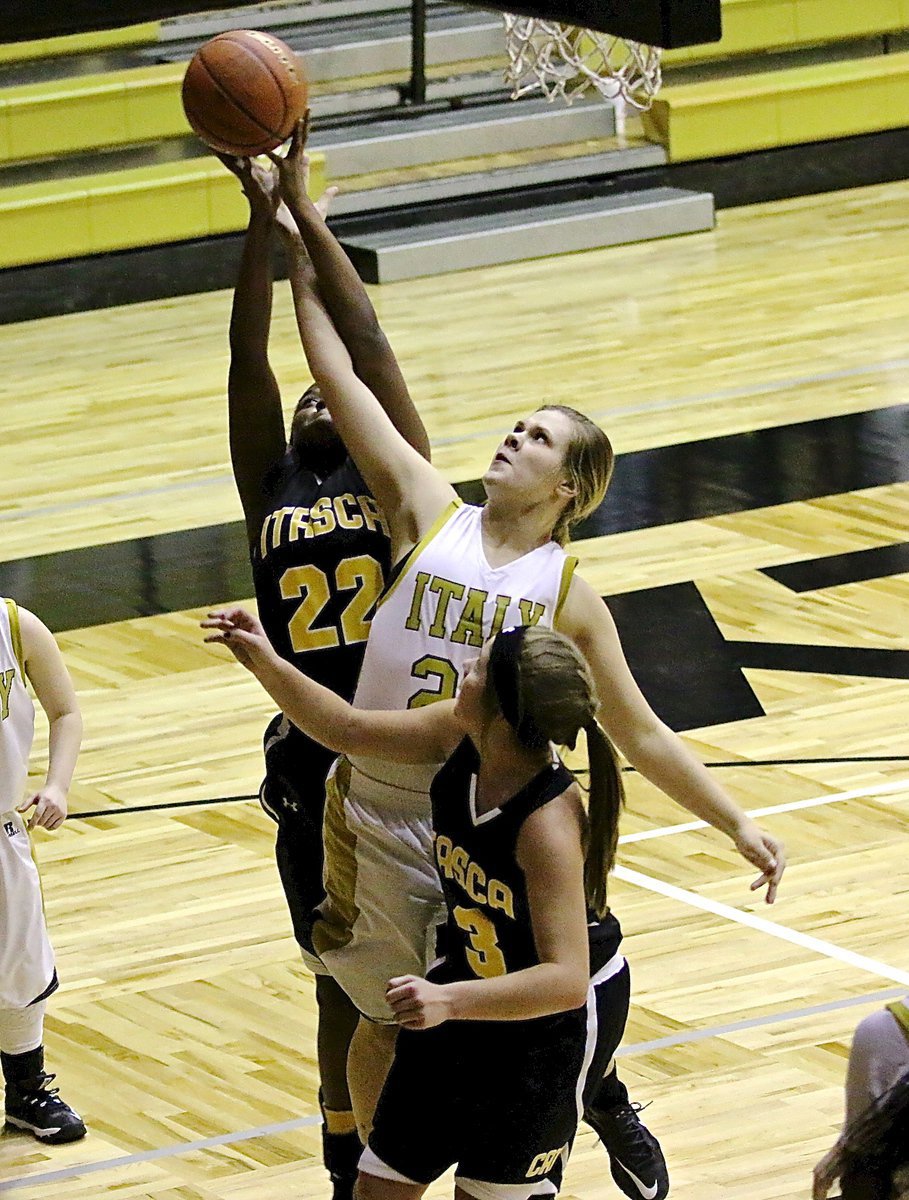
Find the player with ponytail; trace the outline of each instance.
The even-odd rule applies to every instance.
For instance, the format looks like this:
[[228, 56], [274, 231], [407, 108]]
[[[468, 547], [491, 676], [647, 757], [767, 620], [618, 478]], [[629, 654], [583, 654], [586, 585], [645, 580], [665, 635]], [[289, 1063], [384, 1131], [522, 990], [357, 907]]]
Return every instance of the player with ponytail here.
[[[456, 699], [410, 710], [356, 709], [275, 654], [257, 621], [240, 608], [211, 613], [204, 625], [251, 670], [293, 723], [333, 750], [406, 763], [443, 762], [431, 785], [435, 859], [447, 907], [438, 960], [426, 976], [404, 975], [387, 981], [388, 1015], [400, 1028], [394, 1061], [380, 1099], [372, 1134], [360, 1165], [359, 1196], [364, 1200], [416, 1197], [454, 1163], [458, 1190], [481, 1200], [507, 1200], [530, 1179], [551, 1195], [557, 1187], [589, 1091], [598, 1085], [623, 1033], [629, 998], [628, 968], [619, 949], [621, 929], [606, 903], [607, 877], [614, 862], [623, 792], [614, 750], [597, 722], [599, 702], [588, 665], [571, 640], [549, 628], [522, 626], [498, 632], [469, 666]], [[583, 729], [590, 759], [590, 789], [586, 808], [578, 783], [556, 754], [555, 745], [573, 745]]]

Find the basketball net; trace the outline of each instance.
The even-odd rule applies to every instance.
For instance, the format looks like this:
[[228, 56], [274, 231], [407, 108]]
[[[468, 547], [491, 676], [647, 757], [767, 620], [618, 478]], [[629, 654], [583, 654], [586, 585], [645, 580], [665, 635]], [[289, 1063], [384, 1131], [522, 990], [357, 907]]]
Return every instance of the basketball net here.
[[504, 73], [514, 99], [539, 89], [551, 100], [560, 96], [568, 103], [592, 89], [620, 106], [629, 105], [640, 110], [648, 109], [661, 84], [660, 49], [612, 35], [546, 20], [503, 13], [509, 62]]

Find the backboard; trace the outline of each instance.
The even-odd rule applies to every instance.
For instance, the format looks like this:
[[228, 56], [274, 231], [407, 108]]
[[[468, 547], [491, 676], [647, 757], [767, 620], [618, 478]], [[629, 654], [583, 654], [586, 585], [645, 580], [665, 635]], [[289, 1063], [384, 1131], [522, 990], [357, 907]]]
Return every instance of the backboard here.
[[721, 17], [720, 0], [503, 0], [499, 3], [465, 0], [470, 6], [509, 12], [609, 34], [626, 40], [667, 49], [718, 41], [721, 36]]

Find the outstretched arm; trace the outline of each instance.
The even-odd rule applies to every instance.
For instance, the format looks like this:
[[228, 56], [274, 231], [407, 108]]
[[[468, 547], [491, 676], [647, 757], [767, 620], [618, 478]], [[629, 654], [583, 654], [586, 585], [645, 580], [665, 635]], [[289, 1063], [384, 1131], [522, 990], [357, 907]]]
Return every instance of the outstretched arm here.
[[214, 630], [204, 641], [226, 645], [241, 664], [251, 671], [289, 719], [306, 734], [333, 751], [409, 763], [443, 761], [462, 736], [454, 714], [454, 702], [442, 702], [419, 709], [395, 711], [375, 711], [355, 708], [333, 692], [302, 673], [275, 652], [259, 622], [241, 607], [212, 612], [201, 624], [203, 628]]
[[[313, 203], [308, 196], [308, 160], [304, 149], [309, 127], [309, 114], [298, 126], [288, 154], [301, 185], [294, 193], [291, 211], [314, 270], [325, 307], [351, 358], [354, 371], [373, 393], [401, 436], [426, 459], [430, 459], [430, 444], [425, 428], [413, 403], [399, 365], [364, 286], [346, 253], [326, 225], [322, 206]], [[298, 285], [291, 269], [290, 277], [296, 301]]]
[[[331, 412], [336, 429], [387, 517], [392, 532], [393, 552], [396, 559], [420, 539], [455, 495], [454, 490], [397, 430], [370, 388], [357, 375], [349, 352], [325, 306], [320, 285], [304, 276], [296, 306], [298, 326], [310, 369]], [[303, 234], [307, 224], [299, 215], [308, 202], [305, 195], [305, 165], [300, 154], [281, 159], [273, 156], [281, 175], [282, 193]]]
[[52, 830], [60, 826], [67, 815], [67, 798], [80, 748], [82, 735], [82, 720], [73, 686], [55, 639], [45, 625], [31, 612], [20, 608], [19, 613], [25, 671], [49, 722], [48, 768], [44, 784], [19, 807], [18, 811], [35, 810], [29, 822], [29, 828], [38, 826]]
[[728, 795], [686, 747], [680, 738], [656, 716], [638, 687], [628, 667], [611, 614], [601, 598], [578, 576], [572, 580], [559, 628], [574, 640], [590, 665], [600, 699], [599, 721], [621, 752], [638, 771], [683, 807], [730, 837], [739, 853], [762, 873], [751, 886], [752, 890], [767, 885], [766, 902], [773, 903], [785, 865], [784, 845], [757, 826]]
[[287, 445], [279, 388], [269, 362], [267, 350], [271, 319], [273, 274], [271, 253], [272, 231], [280, 197], [274, 173], [254, 160], [218, 155], [226, 167], [238, 177], [251, 208], [233, 300], [229, 334], [230, 358], [228, 385], [229, 437], [233, 472], [243, 508], [249, 541], [257, 540], [267, 508], [263, 485], [266, 473], [283, 455]]
[[337, 332], [314, 281], [305, 281], [295, 309], [302, 341], [311, 372], [332, 415], [335, 427], [389, 522], [395, 561], [421, 538], [456, 494], [439, 473], [398, 433], [371, 390], [355, 373], [350, 356]]

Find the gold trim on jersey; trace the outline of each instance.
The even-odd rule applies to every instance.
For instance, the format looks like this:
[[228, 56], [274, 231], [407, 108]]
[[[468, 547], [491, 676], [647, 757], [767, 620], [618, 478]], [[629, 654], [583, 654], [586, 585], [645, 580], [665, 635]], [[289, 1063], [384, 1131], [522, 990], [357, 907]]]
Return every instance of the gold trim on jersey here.
[[15, 601], [4, 597], [4, 603], [7, 608], [13, 646], [14, 651], [20, 671], [22, 684], [26, 685], [25, 663], [22, 642], [18, 607]]
[[355, 898], [358, 866], [356, 850], [357, 836], [346, 820], [345, 800], [350, 788], [351, 764], [343, 755], [326, 780], [323, 826], [324, 872], [326, 899], [319, 908], [319, 915], [312, 927], [312, 942], [317, 955], [345, 947], [352, 940], [354, 924], [361, 913]]
[[559, 589], [552, 622], [552, 627], [556, 628], [560, 618], [562, 610], [567, 599], [572, 579], [578, 563], [578, 558], [574, 556], [566, 556], [563, 566]]
[[376, 608], [381, 607], [392, 595], [402, 579], [426, 547], [440, 531], [452, 516], [465, 503], [456, 496], [442, 511], [424, 535], [405, 556], [400, 570], [379, 599]]
[[887, 1009], [891, 1014], [900, 1026], [908, 1041], [909, 1039], [909, 1007], [904, 1001], [896, 1001], [886, 1005]]

